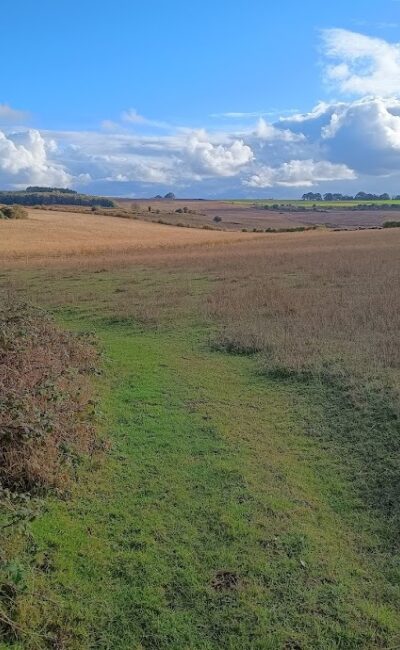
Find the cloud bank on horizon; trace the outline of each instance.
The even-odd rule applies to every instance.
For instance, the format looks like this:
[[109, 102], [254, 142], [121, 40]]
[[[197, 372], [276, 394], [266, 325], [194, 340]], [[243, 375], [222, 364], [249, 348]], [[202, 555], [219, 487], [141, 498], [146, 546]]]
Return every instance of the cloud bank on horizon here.
[[[400, 44], [342, 29], [327, 29], [322, 32], [321, 41], [323, 80], [329, 92], [341, 98], [320, 103], [307, 113], [290, 113], [271, 122], [260, 116], [230, 112], [218, 118], [218, 129], [177, 127], [162, 121], [149, 120], [132, 108], [122, 112], [119, 121], [105, 119], [96, 131], [50, 131], [25, 128], [27, 114], [0, 103], [0, 186], [17, 189], [28, 184], [68, 186], [85, 191], [116, 195], [146, 196], [172, 189], [184, 196], [248, 196], [298, 193], [304, 188], [330, 189], [333, 185], [348, 192], [365, 188], [369, 191], [400, 191]], [[234, 120], [235, 125], [223, 129], [224, 119]], [[257, 120], [250, 127], [247, 119]]]

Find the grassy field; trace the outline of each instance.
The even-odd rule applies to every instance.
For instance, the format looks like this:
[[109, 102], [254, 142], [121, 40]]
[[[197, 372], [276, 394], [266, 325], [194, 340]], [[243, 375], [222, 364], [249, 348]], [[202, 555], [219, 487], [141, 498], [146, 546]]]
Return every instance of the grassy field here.
[[338, 209], [345, 208], [354, 208], [358, 206], [375, 206], [380, 207], [391, 206], [391, 205], [400, 207], [400, 199], [379, 200], [363, 201], [354, 200], [332, 201], [305, 201], [301, 199], [249, 199], [245, 200], [231, 200], [232, 204], [246, 205], [251, 204], [263, 206], [271, 206], [277, 204], [280, 206], [296, 206], [311, 209], [314, 205], [318, 208], [334, 208]]
[[94, 381], [99, 403], [98, 428], [110, 447], [103, 457], [83, 462], [77, 468], [78, 481], [62, 499], [53, 493], [38, 501], [35, 517], [17, 529], [3, 529], [2, 560], [8, 568], [13, 602], [0, 598], [13, 625], [1, 618], [3, 635], [0, 648], [131, 649], [255, 650], [386, 649], [400, 646], [399, 531], [399, 420], [398, 291], [400, 233], [379, 231], [329, 233], [318, 232], [239, 238], [220, 245], [144, 247], [141, 254], [119, 248], [106, 254], [100, 246], [90, 255], [61, 257], [56, 265], [35, 257], [23, 263], [3, 256], [0, 283], [46, 308], [68, 330], [94, 332], [103, 355], [102, 374]]

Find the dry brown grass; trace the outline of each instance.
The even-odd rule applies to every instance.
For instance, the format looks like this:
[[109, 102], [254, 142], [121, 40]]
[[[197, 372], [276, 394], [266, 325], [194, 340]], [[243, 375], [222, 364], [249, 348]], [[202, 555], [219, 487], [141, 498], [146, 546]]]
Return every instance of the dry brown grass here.
[[[2, 240], [3, 265], [37, 265], [86, 270], [126, 268], [134, 264], [201, 273], [218, 280], [207, 300], [206, 311], [211, 320], [219, 323], [218, 345], [240, 352], [260, 351], [272, 362], [296, 369], [324, 364], [346, 363], [354, 366], [398, 368], [400, 361], [398, 334], [400, 330], [400, 306], [398, 294], [400, 232], [391, 230], [339, 232], [323, 231], [261, 235], [194, 230], [88, 215], [41, 212], [35, 209], [33, 219], [12, 225], [21, 227], [13, 233], [21, 254], [12, 260]], [[153, 321], [162, 305], [148, 304], [140, 297], [141, 312], [151, 311]], [[130, 312], [128, 295], [121, 293], [123, 312]], [[24, 230], [28, 223], [35, 238]], [[168, 302], [168, 295], [163, 295], [162, 303]], [[47, 231], [46, 242], [41, 239]]]
[[400, 274], [399, 233], [389, 235], [381, 231], [284, 236], [272, 247], [254, 243], [247, 252], [243, 247], [236, 248], [234, 257], [224, 255], [213, 261], [212, 268], [221, 275], [222, 280], [207, 302], [208, 315], [220, 324], [218, 345], [242, 353], [260, 351], [267, 357], [269, 362], [297, 370], [329, 364], [350, 364], [353, 368], [400, 369], [400, 298], [398, 288]]
[[166, 247], [208, 244], [218, 242], [243, 240], [244, 234], [179, 228], [134, 220], [118, 219], [101, 215], [54, 211], [29, 210], [29, 219], [22, 221], [0, 221], [0, 261], [3, 265], [10, 261], [20, 260], [29, 263], [36, 258], [56, 258], [62, 256], [78, 257], [102, 254], [124, 254], [151, 249], [158, 250]]
[[[217, 345], [242, 353], [258, 351], [271, 363], [297, 370], [344, 363], [360, 370], [398, 369], [400, 365], [400, 347], [397, 340], [400, 327], [400, 302], [398, 288], [400, 273], [400, 232], [383, 230], [340, 232], [322, 231], [266, 235], [235, 241], [224, 240], [200, 246], [167, 246], [159, 250], [120, 251], [81, 257], [72, 264], [81, 271], [127, 268], [132, 266], [153, 267], [181, 273], [198, 273], [213, 280], [205, 299], [205, 310], [209, 320], [219, 324]], [[157, 321], [157, 315], [187, 299], [193, 288], [190, 281], [160, 291], [160, 296], [135, 295], [135, 285], [130, 283], [122, 292], [113, 297], [112, 308], [116, 313], [144, 320]], [[56, 261], [60, 267], [71, 268], [71, 260], [61, 258]]]

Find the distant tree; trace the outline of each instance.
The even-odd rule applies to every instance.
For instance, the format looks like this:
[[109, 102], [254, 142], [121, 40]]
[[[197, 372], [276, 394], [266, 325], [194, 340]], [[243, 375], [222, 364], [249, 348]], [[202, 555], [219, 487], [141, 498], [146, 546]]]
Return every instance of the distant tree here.
[[379, 199], [379, 196], [374, 194], [362, 192], [363, 191], [356, 193], [355, 199], [361, 201], [367, 200], [371, 201]]
[[220, 216], [216, 215], [217, 216], [214, 216], [213, 220], [215, 223], [219, 223], [223, 220], [222, 219]]
[[322, 197], [320, 193], [317, 193], [309, 192], [302, 195], [302, 200], [309, 201], [321, 201], [322, 199]]

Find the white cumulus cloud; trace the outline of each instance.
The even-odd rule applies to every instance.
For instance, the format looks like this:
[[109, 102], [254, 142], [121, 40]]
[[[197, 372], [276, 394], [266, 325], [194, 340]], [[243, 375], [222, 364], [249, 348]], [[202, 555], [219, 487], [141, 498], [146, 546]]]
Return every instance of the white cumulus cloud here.
[[38, 130], [31, 129], [27, 131], [7, 135], [0, 130], [0, 183], [5, 184], [17, 185], [23, 183], [64, 185], [71, 182], [71, 175], [59, 164], [50, 162], [48, 155], [55, 145], [54, 141], [50, 141], [48, 149], [45, 140]]
[[305, 136], [307, 142], [320, 152], [320, 155], [332, 162], [345, 164], [355, 170], [359, 175], [366, 174], [373, 176], [396, 174], [400, 172], [400, 100], [395, 98], [387, 98], [371, 97], [353, 101], [319, 105], [316, 110], [302, 116], [295, 116], [280, 123], [285, 127], [294, 130], [300, 130]]
[[186, 149], [186, 154], [194, 170], [202, 174], [218, 176], [234, 176], [240, 169], [251, 161], [254, 157], [251, 147], [247, 145], [241, 140], [235, 140], [231, 145], [215, 144], [210, 142], [205, 131], [198, 131], [190, 135], [187, 140]]
[[309, 187], [322, 181], [345, 180], [351, 180], [356, 178], [354, 171], [350, 169], [345, 165], [339, 164], [333, 164], [328, 161], [315, 161], [310, 159], [308, 160], [293, 160], [284, 163], [277, 167], [261, 166], [249, 179], [244, 181], [244, 184], [256, 188], [263, 188], [275, 186], [275, 185], [289, 187]]
[[322, 32], [324, 53], [328, 60], [325, 69], [327, 80], [342, 93], [349, 95], [371, 95], [390, 96], [400, 93], [400, 43], [390, 43], [382, 39], [343, 29], [327, 29]]
[[255, 128], [254, 135], [260, 140], [268, 140], [272, 141], [275, 140], [279, 140], [289, 142], [305, 140], [303, 134], [299, 133], [297, 134], [292, 131], [288, 129], [283, 129], [273, 125], [269, 123], [264, 119], [260, 118], [257, 123], [256, 130]]

